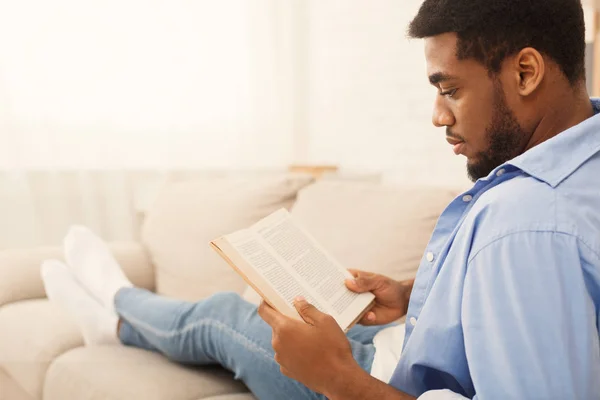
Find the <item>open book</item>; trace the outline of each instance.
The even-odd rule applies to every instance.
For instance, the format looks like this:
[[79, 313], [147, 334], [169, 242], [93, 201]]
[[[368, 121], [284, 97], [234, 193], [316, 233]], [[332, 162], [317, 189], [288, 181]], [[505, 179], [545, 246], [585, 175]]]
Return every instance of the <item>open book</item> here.
[[302, 296], [319, 310], [332, 316], [343, 330], [347, 330], [359, 320], [370, 308], [374, 301], [374, 295], [370, 293], [357, 294], [346, 288], [344, 280], [353, 276], [344, 268], [315, 241], [292, 217], [285, 209], [281, 209], [248, 228], [221, 237], [211, 242], [211, 246], [256, 290], [267, 303], [280, 312], [292, 318], [301, 319], [292, 303], [297, 296]]

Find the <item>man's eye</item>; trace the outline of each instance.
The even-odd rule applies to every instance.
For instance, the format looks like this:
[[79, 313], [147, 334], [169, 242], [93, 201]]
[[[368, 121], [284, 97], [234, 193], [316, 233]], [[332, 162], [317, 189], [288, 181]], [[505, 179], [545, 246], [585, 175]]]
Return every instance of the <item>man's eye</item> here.
[[445, 96], [451, 98], [455, 95], [458, 89], [453, 89], [444, 92], [440, 92], [440, 95]]

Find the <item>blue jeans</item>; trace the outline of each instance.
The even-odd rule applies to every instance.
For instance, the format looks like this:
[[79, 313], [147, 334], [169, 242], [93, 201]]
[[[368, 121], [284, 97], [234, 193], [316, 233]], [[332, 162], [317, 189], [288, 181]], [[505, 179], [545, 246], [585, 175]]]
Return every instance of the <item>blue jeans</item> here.
[[[256, 397], [262, 400], [275, 399], [325, 399], [325, 397], [309, 389], [304, 385], [283, 375], [278, 364], [274, 360], [274, 353], [271, 343], [271, 328], [258, 315], [256, 306], [245, 301], [236, 293], [221, 293], [196, 303], [185, 302], [162, 297], [145, 290], [136, 288], [123, 288], [117, 294], [115, 300], [116, 309], [122, 321], [119, 337], [123, 344], [161, 353], [173, 361], [193, 365], [218, 364], [235, 373], [235, 379], [243, 381]], [[347, 335], [351, 345], [354, 358], [365, 371], [370, 372], [375, 352], [372, 342], [375, 334], [384, 327], [369, 327], [357, 326], [348, 331]]]

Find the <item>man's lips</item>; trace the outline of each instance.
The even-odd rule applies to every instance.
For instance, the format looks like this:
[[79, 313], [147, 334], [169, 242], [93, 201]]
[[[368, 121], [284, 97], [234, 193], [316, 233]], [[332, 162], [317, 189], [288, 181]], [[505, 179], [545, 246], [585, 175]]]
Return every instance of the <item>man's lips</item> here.
[[447, 142], [451, 145], [453, 146], [453, 150], [456, 155], [458, 155], [462, 153], [464, 149], [465, 145], [465, 142], [461, 141], [461, 140], [450, 137], [446, 137]]

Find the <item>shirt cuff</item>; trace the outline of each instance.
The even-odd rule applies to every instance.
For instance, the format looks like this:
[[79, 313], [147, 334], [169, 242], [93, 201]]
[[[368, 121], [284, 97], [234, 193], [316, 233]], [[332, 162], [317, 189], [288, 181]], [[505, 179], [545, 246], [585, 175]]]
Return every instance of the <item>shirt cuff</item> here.
[[446, 389], [443, 390], [438, 390], [428, 391], [423, 394], [419, 396], [417, 400], [463, 400], [468, 399], [463, 396]]

